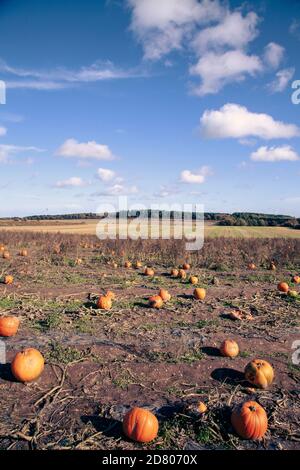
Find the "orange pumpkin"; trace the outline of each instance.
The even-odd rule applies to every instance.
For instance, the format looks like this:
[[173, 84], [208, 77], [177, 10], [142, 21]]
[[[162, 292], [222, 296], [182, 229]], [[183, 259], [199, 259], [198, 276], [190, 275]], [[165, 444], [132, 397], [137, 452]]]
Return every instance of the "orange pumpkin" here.
[[184, 264], [183, 262], [182, 269], [185, 270], [189, 270], [190, 268], [190, 264], [185, 262]]
[[110, 310], [112, 307], [112, 301], [111, 297], [108, 297], [104, 295], [101, 295], [98, 299], [97, 304], [97, 308], [105, 310]]
[[200, 414], [204, 414], [207, 410], [207, 406], [205, 405], [206, 404], [200, 401], [197, 406], [197, 409]]
[[194, 285], [198, 284], [199, 281], [197, 276], [190, 276], [189, 281], [192, 285]]
[[197, 288], [195, 289], [193, 294], [195, 299], [200, 300], [204, 300], [206, 296], [206, 290], [203, 288]]
[[118, 265], [115, 261], [114, 263], [113, 261], [112, 266], [114, 269], [118, 268]]
[[105, 295], [107, 297], [111, 298], [111, 300], [115, 300], [116, 296], [116, 295], [113, 291], [109, 290], [108, 290]]
[[81, 265], [82, 263], [82, 259], [81, 258], [77, 258], [75, 261], [75, 265]]
[[186, 279], [187, 275], [186, 271], [184, 269], [180, 269], [178, 272], [178, 278], [182, 279]]
[[179, 272], [178, 269], [174, 268], [172, 268], [171, 271], [171, 276], [174, 277], [178, 277]]
[[7, 251], [3, 251], [2, 257], [5, 259], [9, 259], [10, 257], [10, 253]]
[[126, 436], [131, 439], [138, 442], [146, 443], [151, 441], [157, 437], [159, 425], [156, 416], [149, 411], [138, 407], [133, 407], [125, 416], [123, 420], [123, 431]]
[[153, 268], [149, 267], [146, 267], [144, 271], [144, 274], [147, 276], [153, 277], [155, 273]]
[[11, 364], [11, 369], [12, 373], [17, 380], [21, 382], [30, 382], [37, 379], [43, 371], [44, 367], [44, 359], [41, 353], [37, 350], [33, 348], [29, 348], [17, 353], [13, 360]]
[[19, 252], [20, 256], [24, 256], [24, 257], [28, 256], [28, 253], [26, 249], [23, 249]]
[[250, 263], [248, 266], [249, 269], [251, 270], [255, 270], [256, 269], [256, 265], [254, 263]]
[[293, 277], [293, 282], [297, 284], [299, 284], [300, 282], [300, 276], [297, 276], [297, 275]]
[[280, 282], [277, 287], [279, 288], [277, 289], [281, 292], [287, 293], [289, 290], [289, 286], [288, 284], [284, 282]]
[[156, 308], [158, 309], [162, 307], [163, 306], [163, 302], [162, 298], [158, 295], [154, 295], [156, 296], [151, 296], [149, 299], [149, 304], [152, 308]]
[[160, 288], [159, 295], [162, 299], [162, 300], [166, 302], [170, 300], [171, 299], [171, 295], [170, 294], [167, 290], [162, 288], [161, 290]]
[[245, 370], [245, 376], [246, 380], [257, 387], [262, 389], [266, 389], [270, 385], [271, 385], [274, 379], [274, 371], [271, 365], [267, 361], [259, 359], [255, 359], [246, 365]]
[[135, 268], [138, 269], [142, 267], [142, 263], [140, 261], [136, 261], [135, 264]]
[[0, 252], [6, 251], [5, 250], [5, 245], [1, 243], [0, 246]]
[[231, 340], [224, 340], [220, 347], [220, 352], [223, 356], [232, 358], [236, 357], [239, 353], [239, 347], [237, 343], [235, 341]]
[[231, 422], [233, 427], [239, 436], [245, 439], [258, 440], [262, 438], [265, 434], [267, 430], [268, 426], [268, 422], [267, 415], [263, 407], [254, 401], [248, 401], [237, 406], [233, 411], [231, 417]]
[[124, 264], [124, 267], [127, 268], [131, 268], [132, 264], [130, 261], [126, 261]]
[[19, 318], [15, 317], [3, 316], [4, 317], [0, 317], [0, 336], [7, 337], [13, 336], [17, 333], [19, 326], [20, 322]]
[[275, 271], [277, 269], [275, 263], [273, 262], [271, 262], [270, 266], [270, 270]]
[[14, 280], [14, 279], [12, 275], [6, 275], [4, 278], [4, 284], [12, 284]]

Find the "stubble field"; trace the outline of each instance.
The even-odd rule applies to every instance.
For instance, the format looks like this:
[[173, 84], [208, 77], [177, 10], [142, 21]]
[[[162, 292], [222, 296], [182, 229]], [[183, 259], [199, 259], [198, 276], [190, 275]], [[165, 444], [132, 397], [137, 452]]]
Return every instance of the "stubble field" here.
[[[300, 367], [292, 361], [293, 342], [300, 339], [299, 322], [300, 300], [277, 292], [278, 281], [291, 281], [291, 277], [300, 272], [300, 241], [293, 239], [207, 239], [202, 250], [192, 254], [186, 253], [182, 241], [98, 241], [94, 236], [1, 231], [0, 240], [10, 252], [10, 259], [0, 258], [1, 277], [10, 273], [15, 279], [13, 285], [0, 284], [0, 315], [14, 315], [22, 319], [18, 335], [4, 340], [7, 354], [6, 363], [0, 366], [0, 449], [254, 449], [299, 449]], [[269, 427], [265, 438], [259, 442], [245, 441], [237, 436], [230, 423], [231, 410], [236, 404], [251, 399], [259, 402], [268, 413]], [[126, 411], [133, 406], [145, 407], [157, 415], [160, 424], [159, 435], [155, 441], [144, 445], [130, 441], [123, 435], [121, 422]], [[10, 370], [10, 363], [16, 352], [26, 347], [38, 348], [46, 359], [45, 369], [39, 380], [26, 385], [15, 381]], [[255, 389], [245, 379], [243, 372], [246, 364], [254, 358], [266, 359], [275, 369], [275, 382], [266, 390]], [[199, 277], [198, 287], [204, 287], [208, 293], [204, 301], [196, 301], [192, 295], [194, 287], [188, 281], [170, 277], [170, 269], [185, 262], [192, 264], [189, 272]], [[149, 307], [147, 299], [162, 287], [168, 289], [173, 298], [159, 310]], [[233, 360], [219, 354], [220, 343], [230, 337], [240, 345], [240, 354]], [[109, 311], [96, 309], [97, 298], [109, 289], [117, 295]], [[155, 267], [155, 277], [144, 276], [144, 268], [125, 268], [124, 263], [128, 260]], [[241, 312], [244, 319], [234, 321], [229, 317], [232, 310]], [[207, 412], [201, 416], [197, 410], [199, 400], [206, 404]], [[23, 258], [18, 251], [26, 247], [29, 255]], [[268, 270], [271, 259], [276, 263], [276, 271]], [[249, 262], [256, 262], [256, 270], [248, 270]]]

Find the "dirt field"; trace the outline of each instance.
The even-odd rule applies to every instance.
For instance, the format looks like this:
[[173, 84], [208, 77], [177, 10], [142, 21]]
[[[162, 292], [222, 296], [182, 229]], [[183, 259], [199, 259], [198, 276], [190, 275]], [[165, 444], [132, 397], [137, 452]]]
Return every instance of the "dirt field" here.
[[[300, 340], [299, 321], [300, 301], [279, 293], [276, 284], [300, 272], [300, 240], [239, 240], [229, 239], [207, 240], [203, 250], [192, 255], [185, 253], [182, 242], [167, 241], [147, 242], [99, 242], [93, 237], [6, 232], [0, 232], [0, 240], [10, 249], [10, 260], [0, 258], [0, 274], [13, 274], [15, 281], [10, 287], [0, 283], [0, 314], [18, 315], [22, 320], [17, 336], [6, 339], [7, 363], [0, 366], [0, 449], [7, 449], [244, 449], [299, 449], [300, 399], [300, 367], [292, 363], [292, 342]], [[230, 416], [233, 405], [249, 399], [257, 400], [267, 411], [270, 427], [262, 442], [245, 441], [237, 437], [230, 424]], [[151, 444], [141, 445], [130, 441], [122, 434], [121, 421], [124, 414], [133, 405], [148, 408], [156, 414], [160, 423], [159, 437]], [[17, 351], [28, 346], [38, 348], [46, 358], [45, 370], [37, 382], [25, 385], [12, 379], [9, 364]], [[268, 360], [275, 368], [275, 381], [267, 391], [251, 389], [243, 374], [244, 367], [253, 357]], [[199, 276], [199, 286], [207, 288], [207, 296], [203, 303], [192, 298], [193, 287], [189, 283], [169, 276], [171, 267], [180, 265], [187, 258], [191, 263], [191, 272]], [[160, 287], [166, 287], [173, 296], [159, 311], [148, 307], [148, 297], [157, 292]], [[223, 340], [228, 338], [236, 340], [240, 347], [240, 354], [236, 359], [221, 358], [218, 348]], [[112, 309], [108, 311], [96, 309], [97, 297], [109, 288], [117, 294]], [[154, 278], [145, 277], [142, 270], [123, 268], [126, 259], [133, 261], [140, 259], [144, 265], [153, 265], [156, 273]], [[251, 315], [253, 320], [233, 321], [228, 316], [234, 308]], [[208, 410], [203, 416], [197, 413], [196, 404], [200, 400], [206, 403]], [[22, 247], [28, 248], [28, 258], [17, 254]], [[267, 270], [271, 259], [277, 264], [277, 271]], [[258, 268], [251, 272], [247, 267], [250, 261], [254, 261]], [[113, 269], [111, 261], [116, 261], [120, 267]], [[82, 265], [74, 264], [77, 257], [82, 259]]]
[[[12, 231], [41, 232], [74, 234], [91, 235], [95, 235], [98, 220], [94, 219], [80, 220], [64, 220], [31, 222], [33, 221], [22, 222], [6, 221], [2, 220], [0, 223], [0, 229]], [[205, 225], [204, 233], [207, 238], [229, 237], [238, 238], [249, 238], [253, 237], [258, 238], [300, 238], [300, 230], [296, 230], [282, 227], [248, 227], [220, 226], [214, 225], [208, 222]], [[121, 223], [116, 233], [123, 235], [128, 231], [126, 223]], [[192, 224], [186, 223], [186, 235], [188, 236], [192, 231]], [[181, 225], [177, 222], [174, 229], [174, 224], [172, 224], [172, 229], [178, 232], [182, 229]], [[146, 221], [142, 226], [142, 232], [149, 228]], [[156, 232], [158, 225], [158, 220], [154, 225]]]

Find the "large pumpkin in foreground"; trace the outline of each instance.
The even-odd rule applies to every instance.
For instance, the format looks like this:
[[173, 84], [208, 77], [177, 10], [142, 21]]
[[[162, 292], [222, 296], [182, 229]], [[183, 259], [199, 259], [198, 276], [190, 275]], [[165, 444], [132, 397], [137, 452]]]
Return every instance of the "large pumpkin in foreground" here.
[[13, 375], [18, 381], [23, 382], [30, 382], [36, 380], [40, 376], [43, 371], [44, 367], [44, 359], [41, 353], [37, 350], [33, 348], [29, 348], [17, 353], [11, 364], [11, 370]]
[[7, 337], [13, 336], [17, 333], [19, 326], [20, 322], [19, 318], [15, 317], [3, 316], [4, 317], [0, 317], [0, 336]]
[[128, 412], [125, 416], [123, 420], [123, 430], [125, 435], [129, 438], [135, 441], [140, 442], [146, 443], [151, 441], [157, 437], [159, 425], [158, 426], [158, 421], [155, 415], [149, 411], [141, 408], [135, 407]]
[[256, 402], [252, 401], [248, 401], [237, 406], [233, 411], [231, 417], [231, 422], [233, 427], [239, 436], [245, 439], [258, 440], [262, 438], [265, 434], [267, 430], [268, 426], [268, 422], [267, 415], [263, 407]]
[[252, 384], [257, 386], [258, 388], [265, 389], [272, 384], [274, 377], [274, 372], [273, 368], [267, 361], [259, 359], [255, 359], [246, 365], [245, 370], [245, 376], [246, 380]]

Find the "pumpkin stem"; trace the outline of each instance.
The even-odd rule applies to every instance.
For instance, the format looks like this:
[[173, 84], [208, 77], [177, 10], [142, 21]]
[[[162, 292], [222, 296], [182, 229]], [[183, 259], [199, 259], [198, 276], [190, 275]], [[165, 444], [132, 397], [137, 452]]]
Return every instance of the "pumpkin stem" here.
[[252, 412], [255, 412], [256, 411], [256, 407], [254, 406], [249, 406], [249, 410]]

